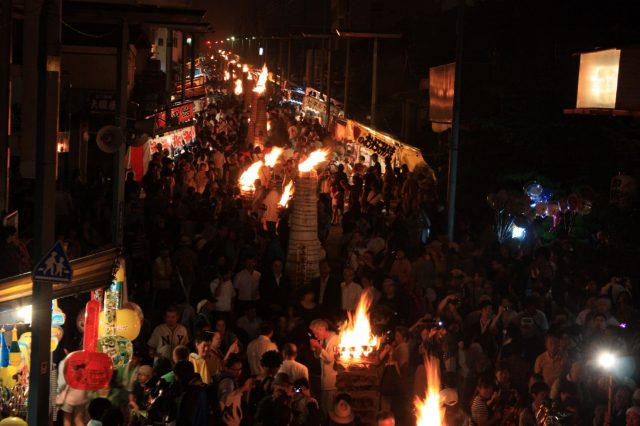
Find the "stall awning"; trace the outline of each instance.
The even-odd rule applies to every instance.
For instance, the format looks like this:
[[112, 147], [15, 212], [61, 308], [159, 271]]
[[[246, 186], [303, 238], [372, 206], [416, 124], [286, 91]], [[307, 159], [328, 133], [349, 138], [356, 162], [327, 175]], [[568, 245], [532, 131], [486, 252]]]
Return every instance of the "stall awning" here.
[[[114, 248], [70, 261], [73, 272], [73, 281], [69, 284], [53, 284], [53, 298], [58, 298], [107, 286], [111, 282], [114, 269], [115, 262], [120, 249]], [[32, 294], [32, 280], [31, 273], [26, 273], [1, 280], [0, 281], [0, 304], [13, 301], [30, 299]]]

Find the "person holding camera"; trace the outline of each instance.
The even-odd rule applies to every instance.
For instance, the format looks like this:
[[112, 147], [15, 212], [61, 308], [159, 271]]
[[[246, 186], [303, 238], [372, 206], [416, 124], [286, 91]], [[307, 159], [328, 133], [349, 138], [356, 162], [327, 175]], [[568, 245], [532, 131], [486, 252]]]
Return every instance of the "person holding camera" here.
[[294, 419], [293, 424], [300, 426], [319, 426], [321, 417], [320, 414], [320, 410], [318, 401], [312, 397], [309, 382], [306, 378], [301, 378], [293, 381], [293, 387], [292, 408]]

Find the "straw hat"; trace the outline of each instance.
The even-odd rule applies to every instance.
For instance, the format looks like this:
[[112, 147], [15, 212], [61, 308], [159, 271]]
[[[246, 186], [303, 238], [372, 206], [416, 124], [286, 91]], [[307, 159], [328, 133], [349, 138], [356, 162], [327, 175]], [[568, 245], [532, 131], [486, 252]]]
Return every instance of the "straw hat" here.
[[354, 415], [351, 408], [350, 404], [345, 400], [341, 400], [334, 404], [333, 410], [329, 414], [330, 419], [334, 422], [338, 424], [348, 424], [354, 421]]

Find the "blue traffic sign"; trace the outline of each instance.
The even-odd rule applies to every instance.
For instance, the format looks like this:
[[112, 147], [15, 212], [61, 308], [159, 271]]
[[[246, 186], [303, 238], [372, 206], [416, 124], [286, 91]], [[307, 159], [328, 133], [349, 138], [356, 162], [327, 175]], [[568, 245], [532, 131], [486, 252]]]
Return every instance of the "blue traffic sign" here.
[[33, 270], [32, 275], [34, 281], [43, 281], [55, 283], [71, 283], [73, 276], [73, 272], [68, 258], [60, 241], [57, 241], [50, 251], [37, 263]]

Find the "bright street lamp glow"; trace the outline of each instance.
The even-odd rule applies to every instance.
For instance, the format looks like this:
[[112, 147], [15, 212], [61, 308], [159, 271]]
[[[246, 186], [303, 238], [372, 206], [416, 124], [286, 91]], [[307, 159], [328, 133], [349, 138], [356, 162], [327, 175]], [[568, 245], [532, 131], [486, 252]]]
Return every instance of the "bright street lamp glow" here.
[[616, 359], [615, 355], [609, 352], [604, 352], [599, 355], [597, 360], [599, 365], [603, 368], [607, 370], [611, 369], [615, 363]]
[[259, 49], [259, 55], [262, 56], [264, 52], [263, 48], [261, 46]]
[[186, 39], [186, 43], [189, 45], [191, 45], [192, 41], [192, 39], [193, 38], [189, 37]]

